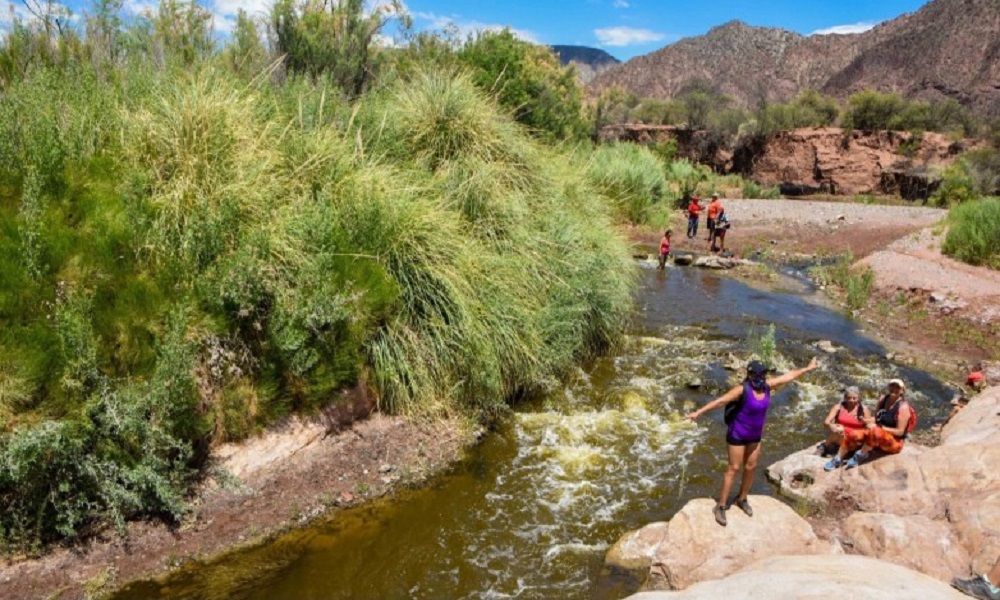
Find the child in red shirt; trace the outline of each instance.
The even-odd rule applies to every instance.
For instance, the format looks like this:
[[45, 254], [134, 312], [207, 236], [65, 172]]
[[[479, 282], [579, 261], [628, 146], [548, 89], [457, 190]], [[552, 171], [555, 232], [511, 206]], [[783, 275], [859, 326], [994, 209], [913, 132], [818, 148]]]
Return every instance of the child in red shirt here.
[[665, 231], [660, 243], [659, 260], [658, 269], [661, 270], [665, 269], [666, 260], [670, 250], [670, 244], [672, 232], [669, 230]]

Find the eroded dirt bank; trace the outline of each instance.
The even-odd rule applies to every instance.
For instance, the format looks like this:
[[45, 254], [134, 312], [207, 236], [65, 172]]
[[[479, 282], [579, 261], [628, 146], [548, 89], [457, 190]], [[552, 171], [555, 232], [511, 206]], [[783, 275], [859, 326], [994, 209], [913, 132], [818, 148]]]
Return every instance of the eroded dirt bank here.
[[468, 425], [455, 420], [420, 422], [376, 413], [339, 431], [324, 414], [308, 419], [291, 418], [243, 445], [220, 448], [188, 517], [177, 527], [169, 527], [160, 522], [145, 521], [129, 523], [126, 539], [108, 531], [75, 548], [57, 548], [39, 559], [8, 561], [0, 571], [0, 588], [5, 599], [51, 598], [68, 599], [100, 597], [131, 580], [153, 576], [193, 560], [203, 559], [238, 546], [256, 544], [288, 528], [304, 524], [331, 509], [354, 505], [419, 483], [456, 461], [475, 436]]

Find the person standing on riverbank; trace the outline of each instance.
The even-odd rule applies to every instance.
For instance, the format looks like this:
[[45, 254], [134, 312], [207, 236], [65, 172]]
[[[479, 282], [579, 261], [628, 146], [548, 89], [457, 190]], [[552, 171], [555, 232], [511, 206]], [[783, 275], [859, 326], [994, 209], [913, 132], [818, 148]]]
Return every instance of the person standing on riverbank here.
[[[719, 500], [713, 511], [716, 521], [723, 526], [727, 525], [726, 513], [729, 495], [733, 482], [741, 469], [743, 473], [739, 491], [732, 503], [739, 507], [749, 517], [754, 513], [747, 500], [760, 454], [761, 441], [772, 392], [819, 366], [814, 356], [806, 367], [793, 370], [774, 378], [767, 377], [768, 367], [756, 359], [748, 364], [746, 377], [741, 383], [701, 408], [686, 415], [687, 419], [694, 421], [703, 414], [722, 406], [726, 406], [728, 467], [724, 475]], [[732, 407], [728, 407], [732, 403], [737, 403]]]
[[688, 218], [687, 237], [690, 239], [695, 239], [697, 234], [700, 212], [702, 208], [699, 197], [695, 195], [692, 197], [687, 209], [688, 213]]
[[660, 243], [658, 269], [663, 271], [665, 268], [666, 261], [670, 251], [671, 239], [672, 231], [670, 230], [665, 231]]
[[712, 199], [707, 208], [706, 213], [706, 224], [708, 231], [708, 236], [707, 240], [710, 245], [714, 244], [716, 220], [720, 212], [724, 209], [718, 195], [719, 194], [712, 194]]

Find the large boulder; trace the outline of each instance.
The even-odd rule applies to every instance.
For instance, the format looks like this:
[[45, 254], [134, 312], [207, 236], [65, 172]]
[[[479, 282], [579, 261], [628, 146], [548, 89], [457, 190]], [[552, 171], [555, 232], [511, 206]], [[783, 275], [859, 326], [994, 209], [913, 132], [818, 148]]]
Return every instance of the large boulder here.
[[624, 535], [610, 548], [605, 557], [605, 564], [628, 570], [645, 569], [650, 567], [657, 548], [667, 536], [668, 522], [655, 522], [638, 530], [632, 531]]
[[891, 514], [856, 512], [844, 521], [844, 530], [855, 552], [868, 556], [874, 556], [946, 581], [953, 577], [966, 576], [969, 565], [969, 554], [957, 540], [955, 534], [946, 522], [933, 520], [923, 516], [904, 517]]
[[750, 599], [787, 600], [841, 598], [890, 598], [894, 600], [969, 600], [965, 596], [945, 583], [904, 567], [861, 556], [851, 555], [830, 555], [826, 556], [770, 556], [720, 580], [706, 581], [677, 592], [665, 591], [643, 592], [630, 596], [629, 600], [731, 600]]
[[[825, 460], [815, 455], [812, 449], [804, 450], [768, 467], [767, 474], [780, 488], [783, 493], [820, 506], [880, 514], [875, 517], [855, 514], [845, 522], [846, 536], [853, 539], [856, 551], [903, 564], [945, 579], [952, 575], [988, 571], [1000, 553], [1000, 439], [1000, 387], [993, 387], [974, 397], [969, 404], [943, 427], [941, 446], [925, 448], [909, 443], [899, 455], [880, 457], [849, 471], [842, 469], [827, 474], [822, 468]], [[942, 552], [932, 549], [942, 545], [954, 545], [954, 551]]]
[[788, 506], [776, 499], [764, 496], [751, 496], [749, 500], [754, 512], [752, 519], [735, 507], [728, 511], [728, 526], [722, 527], [716, 523], [712, 511], [716, 501], [709, 499], [696, 499], [689, 502], [669, 521], [665, 537], [655, 550], [653, 557], [653, 568], [669, 588], [682, 589], [701, 581], [716, 579], [731, 574], [751, 562], [775, 554], [830, 554], [831, 546], [819, 540], [808, 523]]

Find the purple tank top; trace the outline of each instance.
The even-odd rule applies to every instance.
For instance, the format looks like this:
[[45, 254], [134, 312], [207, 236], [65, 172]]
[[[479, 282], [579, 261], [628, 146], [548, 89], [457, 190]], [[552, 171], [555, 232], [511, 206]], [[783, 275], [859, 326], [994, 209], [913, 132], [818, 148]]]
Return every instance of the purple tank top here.
[[743, 383], [744, 404], [728, 428], [727, 433], [728, 437], [743, 441], [753, 442], [761, 439], [768, 409], [770, 402], [770, 386], [765, 387], [763, 398], [758, 399], [747, 381]]

